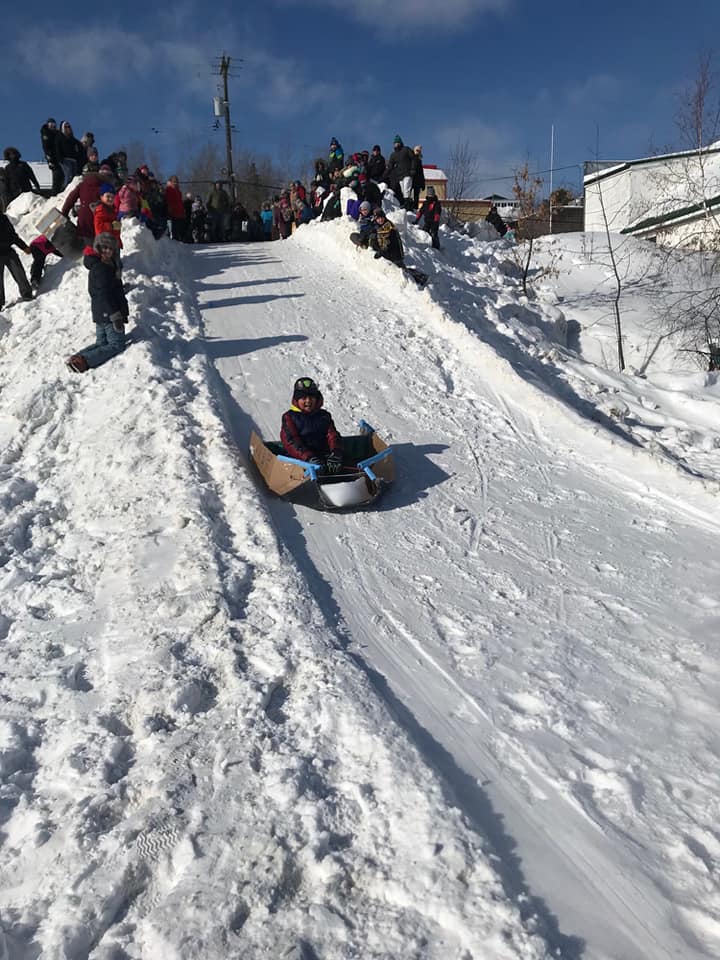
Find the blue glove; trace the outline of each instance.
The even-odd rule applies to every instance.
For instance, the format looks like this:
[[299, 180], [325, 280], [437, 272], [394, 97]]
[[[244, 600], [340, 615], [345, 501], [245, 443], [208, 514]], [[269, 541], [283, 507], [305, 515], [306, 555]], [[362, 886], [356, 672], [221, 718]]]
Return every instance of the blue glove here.
[[326, 469], [328, 473], [333, 474], [341, 472], [343, 466], [342, 457], [338, 452], [333, 452], [326, 458]]

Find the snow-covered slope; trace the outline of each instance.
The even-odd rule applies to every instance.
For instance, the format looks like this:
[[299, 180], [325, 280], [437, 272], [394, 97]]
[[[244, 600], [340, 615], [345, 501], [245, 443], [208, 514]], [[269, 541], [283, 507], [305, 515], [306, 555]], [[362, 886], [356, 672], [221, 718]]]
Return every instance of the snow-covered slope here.
[[[589, 354], [605, 308], [581, 292], [594, 264], [568, 242], [572, 269], [535, 305], [520, 299], [504, 245], [446, 236], [438, 268], [418, 232], [402, 226], [411, 260], [435, 273], [431, 287], [420, 294], [396, 270], [350, 248], [345, 221], [304, 228], [288, 243], [187, 249], [125, 227], [125, 272], [134, 319], [133, 343], [122, 357], [82, 378], [67, 374], [61, 359], [91, 335], [83, 267], [56, 263], [37, 302], [10, 308], [0, 341], [0, 522], [2, 529], [0, 580], [0, 957], [80, 957], [531, 958], [712, 957], [719, 944], [720, 902], [713, 879], [720, 850], [717, 837], [718, 667], [713, 645], [720, 617], [715, 488], [718, 476], [717, 383], [688, 370], [667, 389], [668, 367], [620, 378]], [[293, 378], [316, 375], [341, 431], [365, 415], [396, 447], [399, 481], [373, 512], [339, 518], [268, 499], [244, 457], [251, 427], [275, 437]], [[562, 346], [569, 320], [578, 321], [587, 360]], [[20, 233], [30, 240], [35, 210], [15, 211]], [[656, 424], [669, 433], [660, 447], [644, 442]]]

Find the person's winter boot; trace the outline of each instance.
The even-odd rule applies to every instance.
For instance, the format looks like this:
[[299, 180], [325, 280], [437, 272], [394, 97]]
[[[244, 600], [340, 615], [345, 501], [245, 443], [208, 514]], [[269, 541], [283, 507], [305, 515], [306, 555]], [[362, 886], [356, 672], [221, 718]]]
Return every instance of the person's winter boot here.
[[65, 362], [68, 369], [76, 373], [84, 373], [89, 369], [87, 361], [85, 357], [81, 355], [73, 355]]

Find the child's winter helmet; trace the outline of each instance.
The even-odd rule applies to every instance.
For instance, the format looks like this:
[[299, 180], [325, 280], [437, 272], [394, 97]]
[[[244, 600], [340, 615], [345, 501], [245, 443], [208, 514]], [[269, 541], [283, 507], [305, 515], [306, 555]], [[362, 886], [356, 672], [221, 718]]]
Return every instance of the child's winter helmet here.
[[370, 203], [367, 201], [363, 201], [359, 206], [359, 211], [366, 215], [370, 213], [372, 208]]
[[427, 187], [426, 192], [426, 197], [433, 198], [437, 197], [436, 196], [436, 192], [434, 187], [430, 185], [430, 186]]
[[322, 403], [322, 395], [317, 384], [312, 378], [306, 377], [296, 379], [293, 390], [293, 404], [302, 397], [311, 396], [318, 397]]

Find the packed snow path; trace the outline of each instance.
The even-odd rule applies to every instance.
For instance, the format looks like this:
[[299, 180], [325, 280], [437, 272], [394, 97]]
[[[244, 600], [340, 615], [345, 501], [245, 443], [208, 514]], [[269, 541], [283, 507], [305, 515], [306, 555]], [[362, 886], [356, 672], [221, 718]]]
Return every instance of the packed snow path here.
[[720, 847], [714, 777], [720, 746], [717, 735], [718, 666], [707, 654], [707, 638], [719, 635], [717, 522], [709, 511], [710, 497], [649, 457], [612, 446], [607, 436], [498, 362], [488, 362], [489, 350], [460, 326], [446, 321], [429, 298], [401, 281], [398, 271], [361, 253], [329, 264], [310, 240], [193, 250], [194, 285], [234, 437], [244, 451], [253, 426], [266, 439], [275, 438], [296, 376], [317, 377], [340, 432], [354, 432], [359, 417], [367, 418], [396, 449], [398, 483], [372, 511], [337, 517], [267, 498], [278, 536], [336, 630], [338, 646], [367, 674], [399, 723], [454, 790], [456, 802], [479, 834], [489, 837], [507, 890], [526, 899], [527, 913], [537, 915], [550, 946], [566, 958], [629, 960], [710, 957], [720, 942], [720, 902], [712, 868]]

